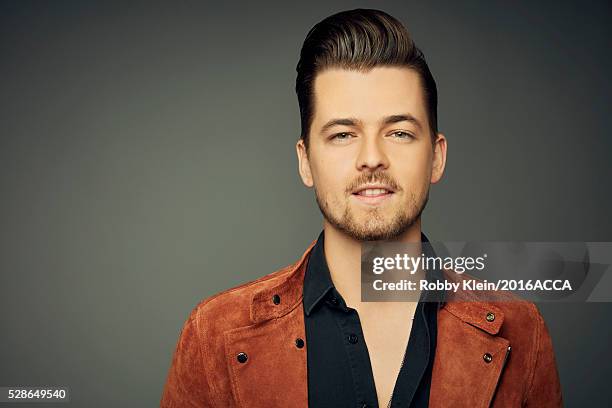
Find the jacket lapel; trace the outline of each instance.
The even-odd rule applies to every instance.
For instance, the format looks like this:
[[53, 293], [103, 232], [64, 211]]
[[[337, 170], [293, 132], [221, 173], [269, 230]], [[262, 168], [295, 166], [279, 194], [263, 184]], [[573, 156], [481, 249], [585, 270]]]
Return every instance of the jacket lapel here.
[[503, 322], [503, 312], [492, 304], [474, 302], [450, 302], [438, 311], [438, 334], [430, 392], [430, 407], [455, 407], [486, 408], [492, 404], [499, 380], [510, 351], [510, 344], [508, 340], [497, 335]]
[[[273, 278], [273, 284], [265, 286], [254, 293], [251, 303], [251, 317], [252, 325], [231, 330], [224, 333], [226, 359], [231, 378], [232, 391], [238, 406], [252, 408], [289, 407], [304, 408], [308, 407], [306, 343], [302, 295], [303, 283], [307, 257], [317, 240], [313, 240], [299, 261], [280, 271]], [[246, 353], [246, 362], [239, 362], [236, 356], [240, 353]]]

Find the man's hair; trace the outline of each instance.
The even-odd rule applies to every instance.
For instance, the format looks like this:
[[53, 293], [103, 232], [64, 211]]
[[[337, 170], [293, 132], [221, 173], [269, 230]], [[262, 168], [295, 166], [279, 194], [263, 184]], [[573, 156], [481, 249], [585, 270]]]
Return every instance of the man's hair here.
[[314, 110], [313, 86], [316, 75], [328, 68], [340, 68], [353, 70], [366, 71], [376, 66], [384, 66], [407, 67], [417, 72], [421, 79], [431, 135], [433, 143], [438, 132], [437, 123], [437, 89], [435, 81], [429, 69], [422, 51], [416, 46], [404, 25], [396, 19], [383, 11], [371, 9], [355, 9], [337, 13], [326, 18], [314, 26], [308, 33], [304, 41], [297, 66], [296, 91], [301, 115], [301, 137], [308, 149], [310, 131]]

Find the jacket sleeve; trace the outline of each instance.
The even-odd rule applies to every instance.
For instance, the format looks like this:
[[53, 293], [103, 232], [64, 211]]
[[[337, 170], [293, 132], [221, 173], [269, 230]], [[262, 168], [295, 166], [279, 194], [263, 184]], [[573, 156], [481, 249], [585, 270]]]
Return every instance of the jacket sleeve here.
[[527, 392], [525, 403], [525, 407], [562, 407], [563, 405], [561, 389], [559, 377], [551, 338], [544, 320], [540, 313], [536, 307], [536, 313], [538, 322], [536, 332], [536, 349], [534, 367], [530, 385]]
[[168, 372], [161, 399], [160, 408], [206, 408], [211, 407], [210, 394], [210, 388], [205, 373], [201, 348], [201, 334], [197, 328], [196, 309], [194, 309], [183, 325], [172, 359], [171, 365]]

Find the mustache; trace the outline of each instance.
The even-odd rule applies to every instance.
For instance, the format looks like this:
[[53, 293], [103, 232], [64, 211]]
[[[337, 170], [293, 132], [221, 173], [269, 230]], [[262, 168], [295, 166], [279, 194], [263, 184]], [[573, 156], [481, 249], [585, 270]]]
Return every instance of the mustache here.
[[376, 172], [361, 174], [357, 179], [350, 183], [346, 191], [349, 194], [361, 185], [369, 183], [379, 183], [387, 185], [396, 191], [400, 191], [401, 189], [394, 179], [386, 173], [380, 171]]

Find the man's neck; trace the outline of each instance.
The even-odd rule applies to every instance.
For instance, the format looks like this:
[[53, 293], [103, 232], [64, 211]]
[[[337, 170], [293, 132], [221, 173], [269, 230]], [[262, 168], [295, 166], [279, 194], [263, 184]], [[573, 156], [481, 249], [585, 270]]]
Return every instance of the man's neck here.
[[[342, 296], [348, 306], [356, 308], [362, 305], [361, 298], [361, 246], [362, 242], [354, 239], [343, 232], [337, 229], [326, 221], [324, 221], [324, 251], [326, 260], [334, 286]], [[419, 218], [404, 234], [392, 241], [407, 243], [421, 243], [421, 227]], [[385, 302], [375, 302], [380, 306], [384, 307]]]

